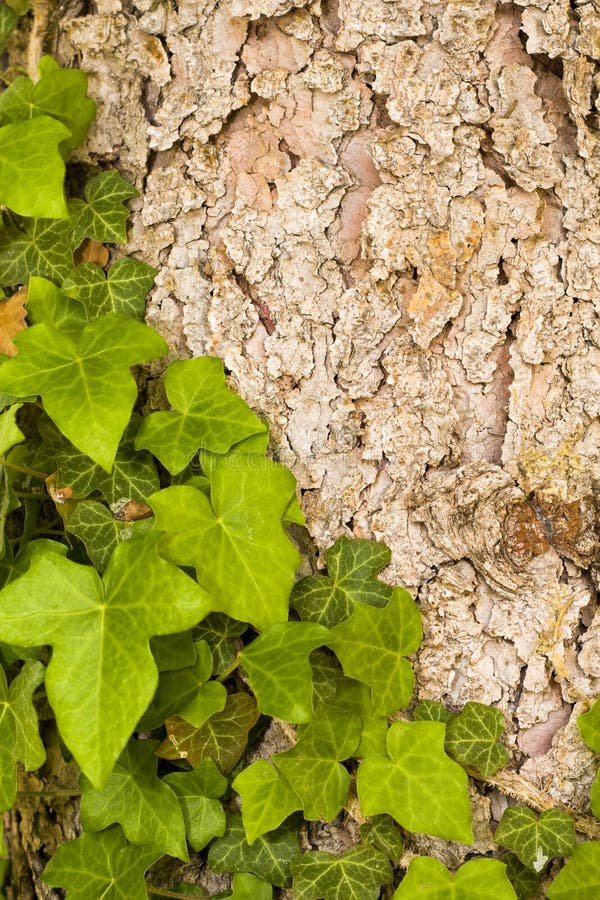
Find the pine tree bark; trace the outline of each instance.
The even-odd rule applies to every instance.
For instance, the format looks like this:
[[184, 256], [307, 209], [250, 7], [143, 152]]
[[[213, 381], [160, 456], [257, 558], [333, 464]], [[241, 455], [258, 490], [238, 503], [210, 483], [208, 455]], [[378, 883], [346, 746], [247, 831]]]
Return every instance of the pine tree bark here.
[[[506, 714], [510, 744], [521, 777], [552, 800], [584, 813], [594, 768], [574, 721], [600, 689], [600, 624], [596, 596], [598, 545], [597, 487], [600, 474], [600, 159], [598, 117], [600, 2], [557, 0], [369, 0], [101, 0], [58, 6], [48, 44], [64, 64], [79, 64], [88, 74], [100, 113], [81, 160], [120, 167], [139, 187], [128, 251], [160, 268], [147, 319], [169, 340], [174, 358], [207, 353], [223, 357], [237, 391], [271, 424], [273, 452], [296, 474], [310, 531], [320, 551], [342, 533], [385, 540], [394, 553], [387, 577], [412, 589], [421, 606], [426, 634], [417, 662], [418, 694], [460, 708], [468, 699], [494, 704]], [[478, 852], [492, 847], [490, 822], [502, 814], [506, 794], [498, 788], [476, 796]], [[467, 850], [420, 836], [412, 845], [457, 865]], [[162, 403], [157, 369], [151, 373], [149, 403]], [[319, 838], [325, 847], [340, 839], [332, 830]]]

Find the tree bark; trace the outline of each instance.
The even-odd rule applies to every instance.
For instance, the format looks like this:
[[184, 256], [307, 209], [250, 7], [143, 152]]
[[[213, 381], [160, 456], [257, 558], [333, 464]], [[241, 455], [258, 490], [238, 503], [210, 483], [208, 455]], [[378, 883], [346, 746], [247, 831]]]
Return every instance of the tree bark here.
[[[128, 251], [160, 268], [147, 317], [171, 344], [173, 358], [209, 353], [223, 357], [236, 390], [270, 423], [273, 453], [295, 472], [310, 532], [321, 551], [342, 533], [384, 540], [394, 552], [386, 577], [413, 590], [422, 610], [425, 634], [417, 665], [417, 698], [436, 698], [458, 709], [469, 699], [494, 704], [506, 714], [509, 742], [520, 777], [551, 800], [585, 813], [594, 767], [574, 722], [600, 690], [600, 625], [596, 597], [598, 542], [597, 489], [600, 472], [600, 157], [598, 119], [600, 3], [562, 0], [369, 0], [101, 0], [59, 7], [49, 46], [64, 64], [79, 64], [87, 72], [100, 112], [82, 160], [118, 167], [140, 187]], [[490, 824], [506, 806], [506, 791], [497, 787], [476, 796], [477, 852], [492, 848]], [[411, 846], [458, 865], [469, 849], [418, 836]], [[150, 404], [161, 402], [157, 368], [150, 383]]]

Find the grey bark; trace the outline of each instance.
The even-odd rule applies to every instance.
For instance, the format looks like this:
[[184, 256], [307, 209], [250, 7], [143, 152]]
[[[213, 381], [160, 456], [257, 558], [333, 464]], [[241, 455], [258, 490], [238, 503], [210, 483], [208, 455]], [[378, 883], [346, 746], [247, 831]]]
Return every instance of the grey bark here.
[[[140, 186], [128, 251], [161, 268], [147, 318], [169, 340], [173, 357], [208, 353], [223, 357], [236, 389], [271, 425], [273, 451], [297, 476], [310, 531], [321, 551], [342, 533], [385, 540], [394, 553], [386, 578], [411, 588], [421, 606], [426, 634], [417, 662], [418, 694], [460, 708], [468, 699], [494, 704], [506, 714], [509, 741], [521, 778], [475, 798], [478, 852], [492, 847], [490, 822], [500, 816], [511, 791], [586, 812], [593, 767], [574, 722], [600, 690], [600, 616], [597, 611], [597, 490], [600, 473], [600, 159], [598, 119], [600, 6], [599, 0], [499, 0], [329, 0], [100, 0], [91, 7], [60, 7], [55, 49], [62, 61], [86, 70], [100, 113], [82, 159], [101, 165], [116, 164]], [[458, 864], [470, 849], [419, 837], [412, 846]], [[151, 402], [162, 402], [157, 379]]]

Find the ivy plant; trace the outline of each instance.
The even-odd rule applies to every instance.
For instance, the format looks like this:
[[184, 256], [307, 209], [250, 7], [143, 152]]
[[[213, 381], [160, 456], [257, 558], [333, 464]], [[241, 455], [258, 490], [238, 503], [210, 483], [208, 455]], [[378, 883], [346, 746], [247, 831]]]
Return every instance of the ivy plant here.
[[[11, 810], [27, 790], [27, 773], [40, 768], [48, 756], [43, 737], [58, 731], [60, 751], [79, 772], [72, 799], [78, 801], [82, 833], [56, 849], [42, 876], [47, 885], [65, 889], [69, 900], [202, 896], [201, 888], [186, 881], [183, 864], [196, 853], [213, 872], [229, 874], [234, 900], [269, 900], [279, 888], [291, 889], [296, 900], [375, 900], [382, 895], [403, 898], [525, 897], [553, 858], [569, 858], [547, 891], [549, 897], [597, 898], [600, 890], [600, 842], [576, 843], [573, 819], [566, 811], [509, 807], [496, 833], [498, 859], [471, 859], [453, 873], [434, 858], [403, 856], [414, 832], [469, 845], [474, 841], [468, 778], [488, 780], [508, 762], [502, 713], [475, 702], [453, 711], [431, 698], [414, 705], [413, 657], [423, 639], [419, 606], [406, 590], [379, 577], [391, 557], [386, 545], [342, 535], [325, 554], [325, 568], [297, 580], [301, 557], [294, 535], [303, 523], [293, 475], [268, 456], [268, 424], [229, 388], [222, 361], [209, 357], [164, 363], [169, 347], [143, 320], [145, 299], [156, 272], [142, 260], [123, 257], [114, 263], [99, 244], [126, 241], [127, 202], [138, 194], [114, 169], [91, 172], [76, 197], [64, 192], [68, 153], [82, 143], [96, 111], [84, 75], [43, 58], [36, 82], [18, 75], [0, 95], [0, 480], [0, 747], [0, 811]], [[357, 844], [337, 854], [307, 846], [314, 823], [353, 820]], [[168, 408], [140, 415], [139, 366], [151, 360], [161, 368]], [[580, 719], [582, 738], [600, 753], [599, 706]], [[0, 1], [0, 44], [27, 5]], [[271, 753], [263, 737], [268, 727], [282, 736]], [[591, 809], [598, 814], [598, 787], [594, 787]]]

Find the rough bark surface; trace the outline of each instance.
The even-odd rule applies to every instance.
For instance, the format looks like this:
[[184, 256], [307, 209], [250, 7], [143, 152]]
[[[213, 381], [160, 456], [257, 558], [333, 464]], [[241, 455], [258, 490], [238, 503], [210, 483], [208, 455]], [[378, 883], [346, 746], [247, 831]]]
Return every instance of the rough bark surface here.
[[[600, 1], [564, 0], [369, 0], [101, 0], [62, 8], [57, 47], [62, 62], [77, 63], [88, 73], [100, 110], [85, 159], [120, 166], [144, 192], [135, 210], [129, 251], [161, 268], [147, 316], [170, 342], [173, 357], [215, 353], [224, 359], [234, 386], [271, 425], [273, 450], [297, 477], [310, 532], [321, 550], [343, 532], [385, 540], [394, 552], [387, 579], [407, 585], [419, 599], [426, 635], [417, 661], [418, 695], [459, 707], [470, 699], [496, 705], [506, 714], [511, 745], [522, 776], [554, 800], [585, 812], [593, 759], [579, 739], [574, 719], [600, 691], [600, 619], [596, 599], [600, 457], [600, 40]], [[478, 850], [490, 848], [490, 817], [502, 814], [502, 793], [479, 797]], [[323, 828], [314, 841], [326, 848], [346, 838]], [[458, 864], [469, 848], [454, 845], [444, 858]], [[421, 837], [418, 847], [440, 851], [438, 842]]]

